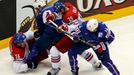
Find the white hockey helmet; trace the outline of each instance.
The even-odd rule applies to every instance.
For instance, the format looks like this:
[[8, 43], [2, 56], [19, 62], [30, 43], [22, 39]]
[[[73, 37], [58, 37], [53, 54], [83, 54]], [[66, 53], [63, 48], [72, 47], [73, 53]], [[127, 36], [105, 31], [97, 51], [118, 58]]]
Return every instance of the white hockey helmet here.
[[98, 27], [99, 22], [97, 21], [99, 20], [94, 19], [90, 19], [87, 23], [87, 27], [86, 25], [87, 29], [88, 30], [92, 32], [95, 32]]

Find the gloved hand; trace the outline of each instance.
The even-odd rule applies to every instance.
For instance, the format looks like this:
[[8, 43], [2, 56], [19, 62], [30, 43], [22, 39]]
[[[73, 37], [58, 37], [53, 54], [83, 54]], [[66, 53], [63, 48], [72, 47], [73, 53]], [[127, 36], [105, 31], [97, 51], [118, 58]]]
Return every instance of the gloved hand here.
[[33, 61], [29, 60], [31, 61], [26, 61], [26, 63], [28, 66], [28, 68], [32, 69], [36, 69], [38, 66], [38, 62], [37, 61]]
[[73, 36], [73, 41], [76, 43], [80, 41], [79, 39], [81, 39], [79, 35], [73, 35], [74, 37]]
[[61, 25], [57, 28], [58, 33], [59, 32], [68, 31], [68, 26], [65, 24]]
[[106, 51], [106, 46], [104, 42], [100, 42], [98, 45], [94, 46], [93, 45], [94, 50], [98, 52], [98, 53], [102, 53], [105, 49]]
[[54, 21], [55, 20], [55, 16], [56, 15], [47, 13], [46, 17], [46, 21], [49, 22], [49, 20]]

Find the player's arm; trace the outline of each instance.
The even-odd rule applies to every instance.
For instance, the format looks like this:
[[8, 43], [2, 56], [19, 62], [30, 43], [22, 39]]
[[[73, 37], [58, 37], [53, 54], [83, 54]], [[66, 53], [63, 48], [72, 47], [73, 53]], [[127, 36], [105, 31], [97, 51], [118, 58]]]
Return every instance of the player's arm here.
[[63, 23], [65, 24], [63, 24], [58, 27], [57, 26], [57, 31], [60, 32], [60, 33], [65, 31], [66, 32], [68, 31], [68, 27], [67, 24]]
[[111, 30], [107, 29], [106, 28], [106, 32], [105, 30], [106, 34], [105, 37], [107, 41], [104, 43], [108, 44], [112, 44], [111, 43], [114, 39], [115, 38], [114, 34]]
[[10, 49], [10, 52], [13, 59], [13, 66], [12, 67], [15, 73], [19, 73], [28, 71], [28, 67], [27, 64], [26, 64], [23, 62], [24, 56], [22, 55], [23, 53], [22, 54], [21, 49], [19, 49], [14, 45], [13, 44], [12, 40], [11, 40], [9, 45]]
[[115, 37], [113, 32], [103, 23], [102, 22], [103, 27], [104, 27], [102, 31], [102, 33], [101, 31], [99, 35], [100, 37], [103, 36], [101, 37], [105, 40], [103, 40], [107, 45], [111, 44], [111, 43], [114, 39]]
[[12, 52], [12, 55], [14, 59], [12, 66], [13, 69], [15, 73], [19, 73], [26, 72], [29, 70], [28, 65], [25, 63], [24, 63], [22, 58], [20, 58], [19, 54], [13, 54]]
[[27, 64], [21, 61], [13, 61], [13, 69], [15, 73], [20, 73], [27, 72], [29, 69]]
[[43, 14], [42, 19], [43, 17], [43, 23], [48, 23], [50, 19], [51, 20], [54, 21], [55, 19], [55, 14], [50, 11], [52, 10], [46, 10]]
[[23, 34], [26, 36], [26, 40], [29, 40], [34, 39], [34, 32], [31, 30], [28, 31]]

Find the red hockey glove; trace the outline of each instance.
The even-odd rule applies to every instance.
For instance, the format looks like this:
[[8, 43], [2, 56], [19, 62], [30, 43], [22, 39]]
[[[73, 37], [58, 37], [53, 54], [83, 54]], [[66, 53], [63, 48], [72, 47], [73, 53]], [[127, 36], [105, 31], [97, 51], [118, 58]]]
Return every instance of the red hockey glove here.
[[47, 13], [46, 18], [47, 22], [49, 22], [49, 20], [54, 21], [55, 20], [55, 16], [56, 15]]
[[61, 25], [60, 25], [57, 30], [59, 32], [68, 31], [68, 26], [65, 24]]
[[102, 53], [105, 49], [106, 51], [106, 47], [104, 43], [102, 42], [101, 42], [96, 46], [94, 46], [94, 50], [97, 50], [99, 54], [100, 53]]

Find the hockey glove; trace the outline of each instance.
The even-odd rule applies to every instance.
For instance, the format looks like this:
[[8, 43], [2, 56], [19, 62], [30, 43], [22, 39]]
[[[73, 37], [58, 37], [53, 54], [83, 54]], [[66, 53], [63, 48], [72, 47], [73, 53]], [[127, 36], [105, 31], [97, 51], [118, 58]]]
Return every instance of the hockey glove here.
[[55, 20], [55, 16], [56, 15], [47, 13], [46, 17], [46, 21], [49, 22], [49, 20], [54, 21]]
[[68, 26], [65, 24], [61, 25], [57, 28], [58, 33], [59, 32], [68, 31]]
[[94, 50], [98, 52], [98, 53], [102, 53], [105, 49], [106, 51], [106, 47], [104, 42], [100, 42], [98, 45], [94, 46]]

